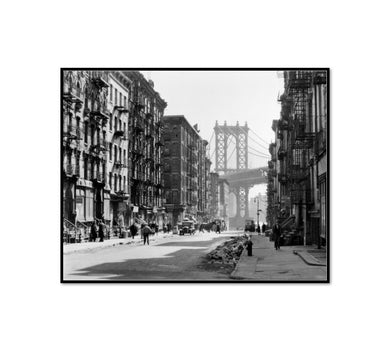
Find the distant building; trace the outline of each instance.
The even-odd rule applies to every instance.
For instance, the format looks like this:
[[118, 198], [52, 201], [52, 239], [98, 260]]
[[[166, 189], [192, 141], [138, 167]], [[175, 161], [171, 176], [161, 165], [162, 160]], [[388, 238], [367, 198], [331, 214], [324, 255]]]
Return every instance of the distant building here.
[[225, 224], [225, 229], [228, 230], [229, 228], [229, 192], [230, 192], [229, 188], [229, 184], [227, 180], [219, 178], [218, 180], [219, 196], [219, 219], [223, 220]]
[[210, 218], [211, 220], [216, 219], [220, 217], [220, 189], [218, 181], [219, 181], [219, 174], [216, 172], [211, 172], [210, 175]]

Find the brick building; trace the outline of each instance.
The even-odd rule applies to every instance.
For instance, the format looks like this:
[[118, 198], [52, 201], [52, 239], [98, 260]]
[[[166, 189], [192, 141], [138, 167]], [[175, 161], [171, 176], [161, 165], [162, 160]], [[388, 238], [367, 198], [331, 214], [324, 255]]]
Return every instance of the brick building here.
[[201, 138], [197, 129], [192, 126], [183, 115], [176, 115], [162, 117], [163, 125], [163, 137], [164, 149], [163, 153], [165, 201], [165, 205], [168, 217], [168, 222], [175, 225], [186, 217], [195, 219], [200, 223], [206, 215], [208, 190], [208, 178], [207, 173], [209, 169], [209, 163], [206, 164], [206, 149], [207, 143]]
[[107, 179], [106, 174], [106, 166], [107, 124], [109, 117], [109, 113], [107, 109], [108, 77], [107, 72], [89, 71], [63, 71], [62, 121], [63, 137], [62, 143], [63, 189], [63, 211], [64, 233], [75, 236], [77, 226], [77, 240], [88, 234], [88, 229], [95, 219], [106, 220], [106, 211], [109, 207], [109, 199], [105, 194], [108, 190], [106, 186]]
[[63, 71], [62, 121], [63, 131], [62, 151], [63, 179], [63, 214], [65, 234], [76, 236], [78, 240], [87, 235], [94, 220], [99, 219], [105, 222], [110, 231], [115, 226], [128, 226], [134, 217], [157, 222], [162, 227], [164, 219], [161, 148], [161, 119], [167, 104], [154, 89], [153, 81], [147, 81], [141, 73], [136, 71]]
[[282, 227], [293, 229], [301, 234], [303, 243], [309, 245], [314, 243], [318, 245], [326, 244], [327, 238], [327, 188], [328, 184], [327, 171], [327, 121], [328, 117], [327, 96], [327, 71], [307, 71], [284, 71], [284, 94], [280, 97], [281, 107], [281, 116], [279, 120], [273, 121], [272, 127], [275, 133], [275, 143], [270, 144], [270, 152], [272, 157], [269, 166], [268, 202], [269, 200], [268, 220], [273, 224], [277, 219], [282, 223]]

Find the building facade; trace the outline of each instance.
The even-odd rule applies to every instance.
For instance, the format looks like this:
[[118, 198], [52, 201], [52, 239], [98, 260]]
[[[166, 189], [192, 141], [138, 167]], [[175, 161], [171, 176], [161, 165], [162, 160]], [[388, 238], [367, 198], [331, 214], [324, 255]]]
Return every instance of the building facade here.
[[165, 210], [163, 202], [162, 163], [161, 157], [162, 153], [162, 117], [167, 104], [154, 89], [154, 84], [151, 80], [147, 81], [140, 72], [134, 71], [124, 71], [122, 73], [129, 85], [130, 108], [129, 123], [129, 164], [130, 162], [129, 172], [131, 201], [130, 206], [132, 219], [138, 219], [156, 223], [161, 230], [165, 219]]
[[282, 227], [292, 228], [301, 234], [303, 243], [308, 245], [316, 243], [319, 247], [327, 242], [327, 188], [328, 184], [327, 169], [327, 123], [328, 117], [327, 98], [327, 71], [285, 71], [284, 76], [285, 83], [283, 94], [280, 98], [281, 106], [281, 118], [274, 121], [272, 127], [275, 132], [275, 142], [270, 145], [271, 160], [269, 166], [268, 200], [270, 204], [268, 214], [269, 219], [273, 224], [277, 219], [282, 223]]
[[154, 89], [153, 81], [147, 81], [141, 73], [136, 71], [98, 71], [63, 71], [62, 117], [63, 137], [62, 146], [63, 164], [63, 216], [65, 233], [77, 233], [79, 239], [87, 235], [94, 220], [103, 220], [111, 233], [114, 226], [127, 227], [135, 217], [159, 223], [161, 228], [164, 220], [164, 208], [163, 204], [161, 119], [167, 104]]
[[108, 103], [109, 119], [107, 133], [108, 138], [107, 153], [107, 176], [109, 192], [110, 206], [105, 210], [111, 225], [121, 227], [129, 225], [130, 213], [129, 201], [130, 197], [129, 178], [129, 173], [128, 169], [129, 163], [128, 155], [129, 147], [128, 137], [129, 115], [129, 99], [128, 88], [123, 84], [118, 76], [114, 71], [109, 73]]
[[210, 219], [212, 220], [220, 218], [220, 195], [219, 178], [219, 174], [216, 172], [211, 172], [210, 175]]
[[195, 219], [198, 222], [203, 222], [208, 215], [207, 211], [208, 181], [208, 177], [209, 165], [206, 161], [206, 149], [207, 143], [199, 136], [199, 131], [190, 124], [184, 116], [180, 115], [163, 117], [163, 142], [164, 146], [163, 155], [164, 174], [163, 178], [165, 193], [165, 205], [168, 217], [168, 222], [175, 226], [185, 218]]
[[77, 231], [79, 238], [88, 234], [88, 229], [96, 219], [106, 221], [107, 211], [109, 207], [109, 198], [104, 194], [108, 193], [106, 171], [107, 147], [107, 123], [109, 119], [109, 113], [107, 108], [108, 76], [107, 72], [89, 71], [64, 71], [63, 77], [62, 116], [63, 139], [62, 143], [63, 187], [63, 219], [65, 232]]
[[218, 180], [219, 196], [219, 219], [223, 220], [224, 226], [223, 230], [229, 230], [229, 194], [230, 192], [228, 180], [219, 178]]

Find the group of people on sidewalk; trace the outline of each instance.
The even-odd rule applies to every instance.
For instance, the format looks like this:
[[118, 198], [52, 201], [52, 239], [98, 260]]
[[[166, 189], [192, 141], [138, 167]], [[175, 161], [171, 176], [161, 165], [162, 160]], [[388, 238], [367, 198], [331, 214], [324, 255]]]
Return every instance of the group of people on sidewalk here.
[[99, 236], [99, 242], [103, 242], [104, 241], [105, 225], [102, 220], [95, 220], [91, 228], [91, 232], [90, 239], [91, 242], [96, 242], [96, 241]]

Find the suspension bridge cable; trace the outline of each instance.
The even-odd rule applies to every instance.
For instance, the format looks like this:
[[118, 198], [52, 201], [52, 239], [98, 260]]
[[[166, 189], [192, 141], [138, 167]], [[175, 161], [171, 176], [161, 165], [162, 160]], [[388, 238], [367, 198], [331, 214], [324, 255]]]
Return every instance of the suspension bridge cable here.
[[256, 136], [263, 142], [267, 145], [269, 145], [269, 143], [263, 139], [258, 135], [251, 129], [250, 129], [255, 136]]
[[248, 145], [248, 148], [250, 148], [255, 151], [259, 153], [267, 154], [267, 156], [269, 152], [264, 152], [263, 150], [259, 150], [255, 148]]
[[268, 151], [268, 148], [262, 145], [250, 136], [248, 134], [249, 139], [250, 139], [254, 142], [259, 146], [263, 148]]
[[[262, 139], [256, 134], [255, 135], [263, 141], [266, 145], [267, 146], [265, 146], [261, 144], [249, 135], [249, 132], [248, 134], [248, 138], [249, 138], [259, 146], [263, 148], [267, 151], [268, 151], [268, 147], [269, 143], [266, 142]], [[240, 126], [239, 125], [240, 130], [244, 132], [245, 133], [247, 132]], [[253, 134], [254, 133], [253, 130], [248, 128], [250, 132], [251, 130]]]
[[271, 156], [266, 156], [260, 155], [250, 152], [247, 153], [250, 154], [254, 156], [258, 156], [257, 157], [269, 159], [270, 157]]
[[269, 155], [262, 152], [258, 150], [253, 148], [250, 146], [248, 146], [248, 148], [257, 153], [268, 157]]

